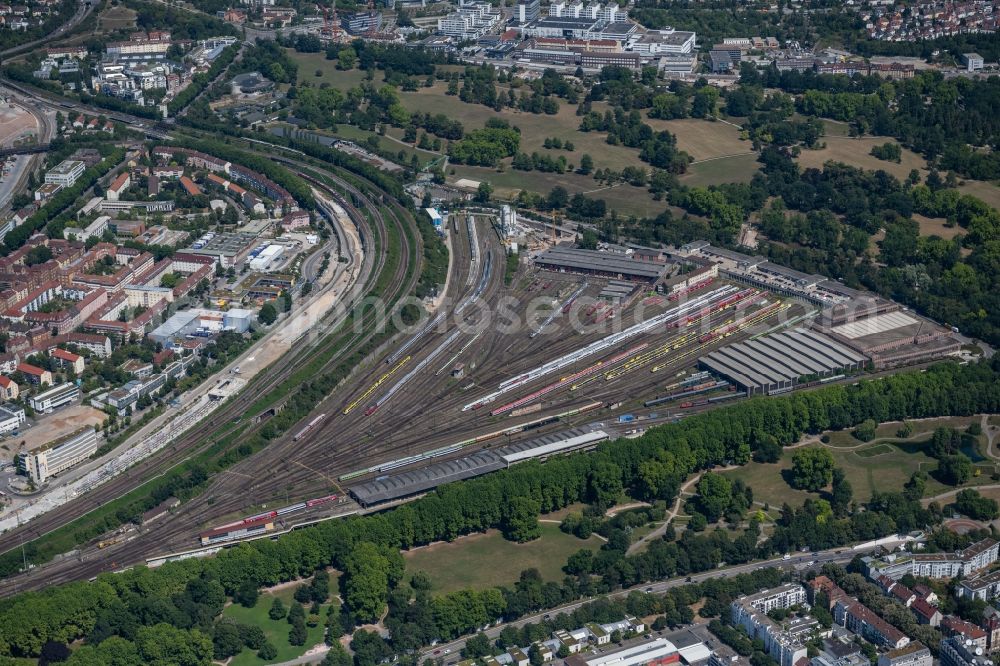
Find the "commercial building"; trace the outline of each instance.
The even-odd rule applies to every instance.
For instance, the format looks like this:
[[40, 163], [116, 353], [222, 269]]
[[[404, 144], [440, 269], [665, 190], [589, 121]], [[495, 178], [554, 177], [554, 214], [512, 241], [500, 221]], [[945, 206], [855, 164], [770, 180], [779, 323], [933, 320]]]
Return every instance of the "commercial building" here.
[[356, 12], [344, 14], [341, 19], [341, 27], [352, 35], [361, 35], [370, 32], [376, 32], [382, 27], [383, 19], [381, 12], [374, 11]]
[[75, 402], [80, 396], [80, 389], [73, 383], [67, 382], [51, 388], [37, 395], [30, 398], [29, 402], [31, 406], [36, 412], [43, 413], [50, 412], [61, 407]]
[[918, 641], [914, 641], [901, 648], [887, 651], [879, 656], [877, 666], [932, 666], [933, 662], [933, 658], [928, 648], [922, 643]]
[[47, 445], [41, 449], [31, 452], [23, 450], [18, 454], [17, 460], [18, 466], [36, 484], [44, 483], [49, 477], [57, 474], [85, 460], [97, 450], [99, 440], [94, 428], [88, 426]]
[[174, 340], [188, 336], [203, 337], [210, 337], [216, 333], [228, 330], [240, 333], [246, 332], [251, 326], [254, 315], [252, 311], [240, 309], [233, 309], [225, 312], [213, 310], [193, 309], [179, 312], [171, 317], [161, 325], [149, 333], [148, 337], [155, 342], [166, 344]]
[[794, 329], [739, 343], [727, 345], [698, 359], [700, 366], [729, 380], [749, 395], [783, 393], [791, 390], [804, 380], [833, 376], [861, 369], [868, 359], [855, 351], [836, 342], [830, 337], [809, 329]]
[[963, 65], [965, 65], [967, 71], [972, 72], [978, 71], [984, 69], [984, 58], [977, 53], [963, 53], [960, 58]]
[[86, 169], [84, 162], [76, 160], [63, 160], [45, 174], [44, 182], [47, 184], [55, 184], [67, 188], [73, 186]]
[[795, 624], [801, 620], [802, 629], [814, 626], [816, 621], [811, 618], [798, 618], [784, 626], [777, 623], [767, 615], [769, 611], [780, 608], [787, 608], [804, 603], [806, 599], [806, 589], [798, 584], [790, 583], [752, 595], [741, 597], [731, 603], [731, 618], [734, 625], [743, 627], [751, 639], [761, 639], [768, 654], [782, 666], [793, 666], [801, 659], [806, 657], [807, 649], [804, 643], [803, 631]]
[[686, 55], [694, 52], [696, 44], [696, 32], [680, 31], [670, 28], [659, 30], [649, 30], [641, 33], [629, 40], [628, 49], [643, 55], [653, 57], [665, 55], [673, 56]]
[[247, 233], [219, 233], [201, 247], [186, 248], [185, 253], [202, 255], [214, 258], [222, 268], [234, 267], [244, 261], [256, 242], [256, 235]]
[[673, 643], [664, 638], [659, 638], [619, 650], [593, 655], [573, 654], [565, 660], [566, 666], [664, 666], [679, 663], [681, 658], [679, 651]]
[[665, 266], [637, 260], [625, 255], [573, 248], [553, 247], [535, 258], [536, 266], [549, 270], [597, 275], [640, 282], [653, 283], [661, 279], [665, 271]]
[[539, 0], [519, 0], [516, 9], [516, 15], [519, 23], [524, 24], [537, 19], [540, 14], [540, 4]]
[[252, 271], [265, 272], [278, 265], [284, 253], [285, 248], [281, 245], [273, 244], [267, 247], [249, 262], [249, 267]]
[[570, 39], [585, 39], [594, 38], [602, 24], [599, 19], [582, 17], [577, 18], [571, 17], [550, 17], [541, 18], [520, 27], [521, 34], [525, 37], [560, 37]]
[[21, 408], [14, 405], [2, 405], [0, 408], [0, 435], [5, 435], [12, 432], [18, 431], [24, 423], [26, 419], [25, 411]]

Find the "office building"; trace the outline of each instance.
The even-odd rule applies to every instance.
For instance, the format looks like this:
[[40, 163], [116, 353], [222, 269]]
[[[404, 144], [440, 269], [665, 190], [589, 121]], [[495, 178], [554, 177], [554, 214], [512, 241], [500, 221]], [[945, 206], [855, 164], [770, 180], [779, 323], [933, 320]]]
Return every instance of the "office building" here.
[[29, 402], [32, 408], [39, 413], [46, 413], [72, 403], [80, 397], [80, 389], [73, 383], [67, 382], [51, 388], [30, 398]]
[[32, 452], [22, 450], [18, 455], [17, 461], [19, 469], [28, 474], [29, 478], [36, 484], [44, 483], [50, 476], [56, 475], [85, 460], [97, 450], [99, 440], [94, 428], [88, 426]]
[[63, 160], [45, 174], [44, 182], [47, 184], [54, 184], [65, 188], [72, 187], [84, 172], [86, 168], [84, 162], [77, 160]]
[[26, 420], [25, 410], [15, 405], [2, 405], [0, 408], [0, 435], [4, 435], [19, 430]]

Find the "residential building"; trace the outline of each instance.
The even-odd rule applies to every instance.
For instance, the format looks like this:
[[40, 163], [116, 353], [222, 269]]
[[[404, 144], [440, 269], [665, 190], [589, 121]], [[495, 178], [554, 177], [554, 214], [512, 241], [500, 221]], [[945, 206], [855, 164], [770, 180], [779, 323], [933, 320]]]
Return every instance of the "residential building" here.
[[27, 381], [33, 385], [39, 386], [52, 384], [52, 376], [49, 371], [27, 363], [22, 363], [17, 366], [17, 371], [23, 374]]
[[879, 656], [877, 666], [932, 666], [933, 662], [933, 658], [928, 648], [922, 643], [918, 641], [914, 641], [901, 648], [887, 651]]
[[909, 637], [888, 623], [861, 603], [851, 600], [842, 600], [835, 604], [833, 614], [836, 622], [873, 643], [892, 649], [898, 649], [906, 646], [910, 641]]
[[939, 626], [941, 631], [947, 636], [957, 636], [966, 641], [972, 641], [973, 645], [984, 650], [988, 648], [987, 632], [981, 627], [965, 621], [957, 617], [948, 615], [943, 618]]
[[993, 661], [985, 655], [985, 651], [960, 637], [955, 636], [947, 638], [941, 642], [939, 656], [941, 666], [992, 666]]
[[77, 160], [64, 160], [45, 173], [44, 183], [49, 184], [55, 184], [67, 188], [73, 186], [86, 169], [84, 162]]
[[1000, 596], [1000, 571], [995, 571], [962, 579], [957, 587], [957, 593], [959, 597], [966, 597], [988, 601]]
[[60, 348], [57, 348], [50, 351], [49, 356], [61, 367], [70, 369], [77, 375], [83, 373], [85, 366], [84, 358], [80, 355]]
[[918, 598], [912, 602], [910, 607], [920, 624], [925, 624], [936, 628], [940, 623], [943, 616], [939, 610], [922, 599]]
[[18, 453], [17, 461], [19, 468], [28, 474], [29, 478], [37, 484], [44, 483], [49, 477], [57, 474], [85, 460], [97, 450], [99, 441], [95, 429], [88, 426], [32, 452], [24, 450]]
[[120, 195], [126, 191], [131, 184], [130, 174], [126, 171], [118, 175], [107, 189], [104, 197], [109, 201], [117, 201], [120, 199]]
[[0, 435], [5, 435], [19, 430], [26, 420], [25, 410], [15, 405], [0, 405]]
[[73, 383], [67, 382], [51, 388], [30, 398], [29, 402], [31, 406], [36, 412], [43, 413], [47, 413], [76, 401], [81, 396], [80, 389]]
[[803, 636], [807, 624], [811, 626], [817, 623], [811, 618], [800, 618], [781, 626], [766, 615], [769, 611], [780, 608], [787, 608], [804, 603], [806, 599], [806, 590], [801, 585], [790, 583], [752, 595], [742, 597], [732, 602], [731, 607], [733, 625], [742, 626], [752, 639], [761, 638], [768, 654], [782, 666], [793, 666], [801, 659], [807, 657], [807, 649], [803, 641], [807, 636]]
[[19, 388], [18, 384], [7, 376], [0, 376], [0, 399], [8, 401], [16, 400], [19, 395]]
[[916, 577], [943, 578], [953, 578], [959, 576], [968, 576], [989, 566], [997, 561], [999, 545], [995, 539], [987, 538], [975, 543], [962, 550], [949, 553], [910, 553], [892, 554], [880, 559], [868, 557], [862, 558], [867, 566], [868, 577], [875, 581], [882, 574], [896, 580], [908, 573]]

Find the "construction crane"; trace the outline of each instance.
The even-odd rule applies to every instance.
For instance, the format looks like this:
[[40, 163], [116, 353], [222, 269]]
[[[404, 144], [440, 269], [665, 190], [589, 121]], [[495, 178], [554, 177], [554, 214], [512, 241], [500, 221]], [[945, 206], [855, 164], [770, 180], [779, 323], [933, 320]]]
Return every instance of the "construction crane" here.
[[324, 24], [320, 34], [325, 38], [336, 43], [343, 41], [344, 31], [340, 25], [336, 5], [336, 0], [332, 1], [332, 10], [324, 7]]

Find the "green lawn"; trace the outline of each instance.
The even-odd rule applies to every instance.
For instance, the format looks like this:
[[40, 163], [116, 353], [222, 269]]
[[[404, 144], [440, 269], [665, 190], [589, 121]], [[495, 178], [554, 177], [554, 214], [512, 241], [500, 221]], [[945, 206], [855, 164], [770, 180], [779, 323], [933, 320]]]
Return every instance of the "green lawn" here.
[[[318, 88], [324, 82], [335, 88], [345, 90], [359, 85], [365, 80], [366, 74], [363, 70], [357, 69], [342, 71], [336, 69], [336, 61], [325, 59], [325, 52], [313, 53], [299, 53], [289, 49], [288, 52], [292, 59], [298, 63], [298, 81], [300, 85], [306, 82]], [[317, 70], [321, 70], [322, 76], [314, 76]], [[380, 74], [376, 74], [376, 84], [380, 78]]]
[[[245, 649], [229, 661], [229, 666], [258, 666], [265, 663], [275, 663], [294, 659], [305, 653], [308, 649], [324, 640], [326, 613], [327, 605], [323, 606], [320, 616], [323, 621], [315, 628], [307, 627], [308, 637], [304, 646], [293, 646], [288, 643], [288, 634], [291, 627], [285, 619], [275, 621], [270, 619], [268, 612], [275, 597], [280, 598], [288, 608], [293, 602], [294, 587], [288, 587], [275, 594], [265, 593], [261, 595], [255, 607], [250, 609], [237, 604], [230, 605], [223, 611], [223, 615], [242, 623], [260, 626], [264, 631], [268, 639], [277, 649], [277, 656], [273, 661], [265, 662], [258, 658], [255, 651]], [[331, 579], [331, 590], [336, 590], [336, 579]], [[306, 609], [307, 615], [309, 610], [307, 605]]]
[[[691, 165], [687, 173], [680, 177], [680, 181], [689, 186], [704, 186], [717, 185], [725, 183], [749, 182], [758, 170], [760, 165], [757, 161], [757, 153], [712, 159]], [[743, 149], [742, 144], [735, 147]]]
[[[930, 473], [937, 468], [937, 461], [923, 452], [920, 438], [897, 441], [889, 440], [867, 444], [857, 449], [843, 450], [828, 448], [833, 455], [836, 465], [844, 470], [852, 486], [855, 500], [863, 502], [869, 500], [874, 492], [900, 490], [914, 472], [920, 470]], [[774, 464], [750, 463], [738, 469], [722, 473], [734, 479], [739, 478], [753, 488], [755, 500], [777, 506], [786, 502], [797, 507], [812, 494], [791, 488], [787, 482], [787, 471], [791, 469], [791, 461], [794, 450], [786, 450], [781, 460]], [[972, 486], [990, 483], [991, 462], [977, 465], [983, 472], [978, 476], [973, 477], [967, 485]], [[924, 495], [932, 497], [951, 488], [929, 477]]]
[[429, 575], [435, 593], [443, 594], [467, 588], [482, 589], [503, 584], [511, 584], [517, 581], [522, 570], [537, 568], [545, 580], [559, 581], [563, 576], [562, 567], [570, 555], [583, 548], [598, 549], [602, 542], [594, 535], [585, 541], [563, 533], [555, 523], [540, 523], [542, 537], [526, 544], [518, 544], [507, 541], [496, 531], [462, 537], [451, 543], [441, 543], [405, 552], [407, 574], [423, 571]]

